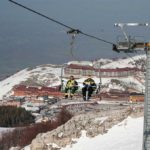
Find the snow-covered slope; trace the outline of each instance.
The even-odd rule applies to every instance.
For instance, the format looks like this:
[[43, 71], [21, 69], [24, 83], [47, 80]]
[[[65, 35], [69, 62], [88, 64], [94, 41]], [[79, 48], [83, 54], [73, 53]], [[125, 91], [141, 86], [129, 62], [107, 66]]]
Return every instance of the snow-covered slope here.
[[60, 80], [59, 76], [61, 72], [61, 67], [58, 67], [54, 65], [41, 65], [43, 66], [38, 66], [35, 68], [28, 68], [21, 71], [0, 82], [0, 98], [1, 100], [6, 93], [7, 95], [11, 94], [11, 89], [16, 85], [23, 83], [27, 85], [32, 85], [32, 86], [36, 85], [55, 86], [60, 85]]
[[[0, 99], [2, 99], [4, 95], [8, 94], [6, 95], [12, 94], [11, 89], [16, 85], [21, 84], [19, 83], [29, 86], [55, 86], [60, 85], [60, 78], [62, 66], [54, 65], [49, 65], [51, 64], [47, 65], [44, 65], [38, 66], [34, 68], [28, 68], [21, 71], [0, 82]], [[120, 89], [124, 91], [128, 88], [134, 88], [138, 91], [140, 92], [144, 90], [144, 76], [139, 78], [134, 77], [120, 78], [102, 78], [102, 84], [105, 88], [104, 89], [105, 91], [109, 91], [111, 89]], [[140, 55], [138, 56], [134, 56], [132, 60], [131, 58], [121, 59], [112, 60], [106, 59], [101, 59], [92, 63], [96, 66], [98, 66], [100, 61], [102, 65], [101, 67], [104, 68], [114, 68], [135, 67], [135, 64], [140, 68], [144, 65], [145, 61], [145, 55]], [[82, 65], [91, 65], [91, 61], [81, 62]], [[82, 84], [85, 78], [82, 78], [78, 80], [80, 86], [82, 87]], [[117, 84], [113, 82], [112, 83], [112, 79], [118, 80], [121, 84]], [[95, 77], [94, 79], [97, 84], [99, 83], [99, 79]], [[81, 63], [79, 62], [68, 62], [68, 64], [73, 63]], [[64, 81], [66, 81], [65, 78]]]
[[[145, 86], [143, 80], [145, 79], [141, 78], [143, 79], [142, 82], [138, 82], [140, 81], [138, 80], [134, 77], [132, 76], [128, 76], [130, 77], [114, 78], [102, 78], [101, 80], [102, 86], [103, 88], [101, 89], [103, 93], [104, 92], [108, 92], [112, 89], [114, 89], [124, 91], [130, 88], [132, 89], [136, 89], [138, 93], [139, 92], [143, 92], [145, 88]], [[82, 85], [83, 81], [87, 78], [82, 78], [77, 80], [80, 86], [82, 87]], [[100, 79], [96, 77], [93, 78], [94, 80], [97, 84], [98, 85]], [[114, 82], [116, 81], [119, 83]]]
[[102, 65], [102, 68], [123, 68], [128, 67], [132, 68], [137, 67], [141, 68], [143, 65], [144, 62], [145, 64], [146, 55], [137, 55], [139, 56], [135, 56], [131, 58], [130, 57], [128, 58], [123, 59], [119, 59], [115, 61], [108, 63], [104, 65]]
[[86, 132], [84, 131], [82, 132], [82, 136], [78, 139], [73, 139], [78, 143], [71, 145], [69, 145], [65, 148], [60, 149], [63, 150], [141, 150], [142, 148], [143, 130], [143, 117], [137, 118], [133, 118], [129, 117], [123, 121], [117, 125], [116, 125], [110, 129], [107, 133], [103, 135], [99, 135], [93, 138], [90, 138], [86, 137]]
[[29, 76], [29, 74], [26, 68], [25, 70], [23, 70], [19, 72], [14, 75], [13, 75], [6, 79], [0, 82], [0, 98], [1, 100], [3, 96], [10, 91], [11, 91], [12, 87], [18, 84], [23, 81], [25, 81]]
[[[82, 131], [82, 136], [78, 139], [73, 139], [73, 140], [75, 144], [69, 145], [64, 148], [61, 148], [61, 150], [140, 150], [142, 149], [143, 131], [143, 117], [135, 118], [128, 117], [128, 118], [124, 120], [118, 124], [109, 129], [107, 133], [102, 135], [101, 134], [92, 138], [86, 137], [86, 131]], [[26, 146], [23, 150], [30, 150], [30, 146]]]

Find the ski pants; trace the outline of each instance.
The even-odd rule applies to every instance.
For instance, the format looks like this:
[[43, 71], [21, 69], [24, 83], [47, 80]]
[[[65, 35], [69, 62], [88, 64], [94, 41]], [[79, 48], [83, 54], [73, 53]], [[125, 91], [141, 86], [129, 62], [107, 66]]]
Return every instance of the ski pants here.
[[93, 92], [94, 91], [92, 87], [90, 87], [84, 86], [82, 89], [82, 93], [83, 97], [86, 97], [86, 92], [88, 89], [88, 97], [90, 98]]
[[68, 95], [68, 90], [70, 90], [70, 94], [72, 95], [76, 92], [77, 88], [75, 87], [66, 87], [65, 90], [65, 95]]

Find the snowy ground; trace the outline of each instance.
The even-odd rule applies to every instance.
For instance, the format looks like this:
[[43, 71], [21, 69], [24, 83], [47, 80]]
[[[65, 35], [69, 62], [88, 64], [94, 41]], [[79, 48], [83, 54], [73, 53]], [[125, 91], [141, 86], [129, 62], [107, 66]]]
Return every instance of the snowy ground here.
[[141, 150], [142, 148], [143, 130], [143, 117], [137, 118], [133, 118], [129, 117], [123, 121], [117, 125], [116, 125], [110, 129], [107, 133], [103, 135], [99, 135], [93, 138], [89, 138], [85, 136], [86, 132], [84, 130], [82, 133], [82, 137], [80, 137], [77, 141], [77, 143], [71, 146], [67, 146], [66, 148], [62, 148], [61, 150]]
[[131, 58], [130, 57], [125, 59], [119, 59], [115, 61], [113, 61], [107, 64], [102, 66], [102, 68], [120, 68], [129, 67], [133, 68], [136, 67], [135, 62], [136, 61], [142, 59], [146, 59], [146, 55], [144, 54], [142, 55], [138, 55]]
[[[44, 80], [48, 80], [51, 84], [51, 86], [55, 86], [60, 85], [60, 80], [58, 76], [59, 76], [61, 72], [61, 68], [57, 68], [52, 66], [52, 65], [43, 66], [45, 65], [41, 66], [37, 66], [35, 69], [31, 69], [31, 70], [28, 68], [18, 72], [19, 73], [17, 73], [2, 81], [0, 81], [0, 100], [4, 98], [2, 97], [7, 94], [7, 96], [11, 95], [12, 93], [10, 92], [14, 86], [19, 84], [24, 81], [25, 81], [33, 76], [38, 76], [37, 81], [45, 82], [44, 81]], [[54, 74], [54, 77], [52, 78], [49, 77], [49, 74]], [[54, 80], [52, 84], [50, 81], [51, 79], [55, 79], [55, 82]]]
[[13, 130], [14, 130], [14, 128], [10, 128], [0, 127], [0, 138], [1, 136], [1, 135], [7, 132], [9, 132]]
[[[73, 140], [78, 142], [77, 143], [70, 146], [71, 145], [66, 146], [66, 148], [61, 148], [61, 150], [140, 150], [142, 149], [143, 131], [143, 117], [135, 118], [128, 117], [127, 119], [126, 119], [120, 123], [112, 127], [107, 133], [103, 135], [99, 135], [93, 138], [90, 138], [86, 137], [86, 131], [82, 131], [82, 135], [79, 139], [75, 139]], [[23, 150], [30, 150], [30, 146], [26, 146]]]

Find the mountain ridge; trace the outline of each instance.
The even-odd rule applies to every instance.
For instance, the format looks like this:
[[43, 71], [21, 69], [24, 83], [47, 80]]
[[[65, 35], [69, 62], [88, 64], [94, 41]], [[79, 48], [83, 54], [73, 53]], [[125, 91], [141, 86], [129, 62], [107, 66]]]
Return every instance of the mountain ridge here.
[[[31, 67], [24, 69], [9, 77], [1, 81], [0, 82], [0, 89], [1, 87], [0, 95], [0, 99], [3, 99], [3, 97], [13, 95], [12, 91], [13, 87], [19, 84], [23, 84], [29, 86], [46, 86], [48, 87], [57, 86], [61, 84], [61, 76], [63, 65], [46, 64], [44, 65], [37, 66], [33, 68]], [[133, 59], [129, 58], [118, 59], [114, 60], [104, 59], [100, 59], [96, 61], [93, 61], [92, 63], [94, 67], [98, 67], [100, 62], [102, 64], [101, 68], [117, 68], [121, 67], [123, 68], [128, 67], [135, 68], [133, 67], [144, 68], [145, 66], [145, 64], [144, 64], [146, 57], [145, 55], [141, 55], [137, 56], [134, 56]], [[137, 77], [132, 76], [127, 78], [102, 78], [102, 86], [107, 87], [106, 91], [109, 91], [110, 88], [117, 88], [115, 89], [123, 88], [125, 84], [126, 85], [131, 85], [137, 88], [139, 92], [144, 90], [144, 74], [141, 75]], [[68, 62], [68, 64], [73, 63], [78, 63], [81, 65], [86, 65], [90, 64], [91, 66], [91, 61], [80, 61], [74, 61], [72, 62]], [[111, 79], [115, 79], [123, 83], [122, 85], [113, 83]], [[98, 85], [99, 82], [99, 78], [97, 77], [93, 77], [93, 78]], [[77, 81], [81, 84], [85, 78], [86, 77], [83, 77]], [[63, 80], [66, 82], [67, 78]], [[82, 87], [82, 84], [79, 85]], [[124, 88], [123, 91], [125, 90]]]

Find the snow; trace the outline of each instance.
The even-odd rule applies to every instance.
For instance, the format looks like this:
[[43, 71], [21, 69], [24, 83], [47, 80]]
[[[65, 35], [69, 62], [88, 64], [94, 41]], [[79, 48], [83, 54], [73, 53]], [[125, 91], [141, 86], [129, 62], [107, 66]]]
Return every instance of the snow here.
[[1, 88], [0, 93], [0, 99], [2, 99], [4, 95], [10, 91], [13, 87], [14, 86], [18, 84], [22, 81], [25, 81], [29, 76], [28, 71], [27, 73], [27, 69], [25, 69], [8, 78], [0, 82], [0, 90]]
[[30, 145], [27, 146], [20, 150], [30, 150]]
[[28, 111], [35, 112], [39, 111], [39, 107], [37, 107], [32, 105], [26, 104], [22, 105], [21, 107], [26, 109]]
[[92, 150], [94, 147], [94, 150], [136, 150], [141, 150], [142, 148], [143, 130], [143, 117], [137, 118], [133, 118], [129, 117], [120, 123], [112, 127], [107, 133], [103, 135], [99, 135], [93, 138], [86, 137], [86, 131], [82, 131], [82, 136], [78, 139], [76, 139], [77, 143], [70, 146], [71, 145], [65, 146], [67, 147], [60, 149], [63, 150]]
[[[33, 76], [37, 76], [37, 80], [41, 82], [44, 82], [44, 80], [48, 80], [49, 82], [49, 86], [55, 86], [60, 85], [60, 80], [59, 76], [61, 73], [61, 68], [51, 65], [41, 65], [43, 66], [38, 66], [34, 69], [27, 68], [17, 73], [2, 81], [0, 81], [0, 100], [3, 99], [3, 98], [6, 94], [7, 96], [13, 94], [11, 93], [10, 92], [14, 86], [19, 84], [24, 81], [25, 81]], [[48, 76], [50, 73], [52, 76], [53, 77]]]
[[139, 55], [129, 58], [123, 59], [119, 59], [116, 61], [114, 61], [105, 65], [101, 66], [101, 68], [113, 68], [111, 69], [116, 68], [123, 68], [128, 67], [132, 68], [136, 67], [135, 62], [136, 60], [145, 59], [146, 59], [146, 55]]
[[0, 127], [0, 133], [9, 131], [15, 129], [13, 128]]
[[[7, 96], [12, 95], [12, 92], [11, 91], [14, 86], [19, 84], [24, 81], [27, 81], [28, 79], [32, 79], [37, 81], [39, 84], [43, 85], [43, 84], [49, 87], [52, 86], [57, 86], [61, 84], [61, 82], [60, 78], [61, 74], [62, 66], [48, 64], [46, 65], [37, 66], [36, 68], [27, 68], [17, 73], [2, 81], [0, 81], [0, 100], [2, 100], [5, 95]], [[144, 77], [140, 78], [141, 82], [137, 79], [134, 77], [128, 77], [124, 78], [102, 78], [102, 83], [103, 85], [107, 85], [107, 89], [104, 90], [109, 91], [111, 88], [116, 89], [120, 89], [124, 90], [124, 89], [121, 85], [117, 85], [111, 84], [111, 79], [116, 79], [122, 81], [123, 81], [124, 84], [128, 86], [134, 85], [134, 89], [135, 87], [140, 92], [144, 90], [144, 85], [141, 83], [144, 81]], [[103, 62], [104, 65], [100, 66], [103, 68], [114, 68], [119, 67], [117, 68], [131, 67], [135, 67], [135, 63], [131, 58], [128, 58], [124, 59], [118, 59], [114, 61], [106, 59], [101, 59], [97, 61], [98, 62]], [[97, 63], [96, 62], [86, 61], [71, 61], [73, 62], [68, 62], [68, 64], [74, 63], [82, 65], [93, 65], [93, 63]], [[134, 56], [133, 59], [136, 60], [146, 59], [146, 56], [144, 55], [140, 55], [138, 56]], [[83, 85], [83, 81], [87, 78], [82, 78], [76, 81], [80, 82], [79, 83], [79, 86], [82, 87]], [[95, 77], [93, 77], [93, 78], [97, 84], [99, 83], [100, 79]], [[66, 82], [66, 79], [64, 79], [64, 82]]]
[[0, 138], [2, 134], [9, 132], [14, 130], [14, 128], [12, 128], [0, 127]]
[[[136, 149], [137, 150], [141, 150], [142, 148], [143, 124], [143, 117], [138, 118], [134, 118], [128, 117], [127, 119], [109, 129], [107, 133], [102, 135], [99, 135], [93, 138], [86, 137], [86, 131], [82, 131], [82, 136], [78, 139], [74, 139], [78, 142], [75, 144], [70, 146], [70, 145], [66, 146], [66, 148], [62, 148], [61, 150], [92, 150], [94, 147], [94, 150], [132, 150]], [[27, 68], [17, 73], [2, 81], [0, 81], [0, 100], [6, 95], [12, 94], [10, 92], [14, 86], [19, 84], [22, 82], [27, 80], [33, 76], [37, 76], [37, 80], [41, 82], [49, 81], [49, 85], [47, 86], [56, 86], [60, 84], [60, 80], [59, 76], [61, 75], [61, 67], [58, 67], [54, 65], [42, 65], [32, 69]], [[106, 90], [110, 90], [111, 88], [116, 89], [120, 89], [124, 90], [122, 86], [120, 84], [118, 85], [111, 83], [111, 79], [116, 79], [122, 82], [123, 82], [124, 85], [133, 86], [140, 91], [144, 91], [143, 90], [145, 86], [135, 78], [131, 76], [124, 78], [102, 78], [102, 84], [104, 85], [108, 85]], [[106, 64], [101, 66], [103, 68], [114, 68], [135, 67], [134, 61], [130, 58], [125, 58], [127, 59], [118, 59], [117, 61], [105, 60], [102, 59], [97, 62], [99, 62], [103, 61], [103, 64]], [[77, 62], [79, 61], [69, 62], [68, 64], [74, 63], [82, 65], [93, 65], [92, 62], [88, 61], [83, 61]], [[87, 78], [82, 78], [77, 80], [79, 84], [80, 87], [83, 87], [82, 83]], [[138, 60], [147, 57], [144, 55], [140, 56], [134, 56], [133, 58], [134, 60]], [[107, 117], [102, 117], [104, 118], [95, 118], [95, 121], [103, 122], [106, 118]], [[97, 84], [99, 83], [100, 79], [95, 77], [93, 77], [93, 78]], [[4, 128], [0, 128], [0, 133], [5, 132], [8, 130]], [[24, 149], [28, 150], [31, 148], [28, 146]], [[99, 102], [101, 104], [105, 102]], [[66, 79], [63, 80], [66, 82]]]
[[104, 122], [108, 117], [101, 117], [99, 118], [95, 118], [94, 122], [99, 122], [100, 124]]
[[93, 66], [93, 63], [90, 61], [71, 61], [67, 63], [68, 65], [72, 64], [81, 65]]
[[[123, 77], [117, 78], [113, 77], [113, 79], [112, 77], [108, 78], [109, 77], [105, 78], [103, 78], [105, 77], [101, 78], [101, 81], [102, 85], [106, 85], [107, 88], [105, 89], [106, 88], [102, 89], [107, 91], [107, 92], [111, 90], [109, 89], [118, 89], [123, 91], [125, 90], [123, 86], [124, 85], [129, 86], [127, 87], [132, 87], [136, 89], [141, 92], [145, 89], [145, 85], [140, 82], [135, 78], [133, 76], [129, 76], [127, 77]], [[83, 83], [86, 78], [81, 78], [76, 81], [78, 82], [80, 87], [83, 87]], [[114, 79], [115, 79], [122, 82], [123, 85], [118, 84], [118, 85], [111, 83], [111, 80]], [[99, 78], [95, 77], [93, 77], [93, 79], [97, 85], [99, 84], [100, 80]]]

